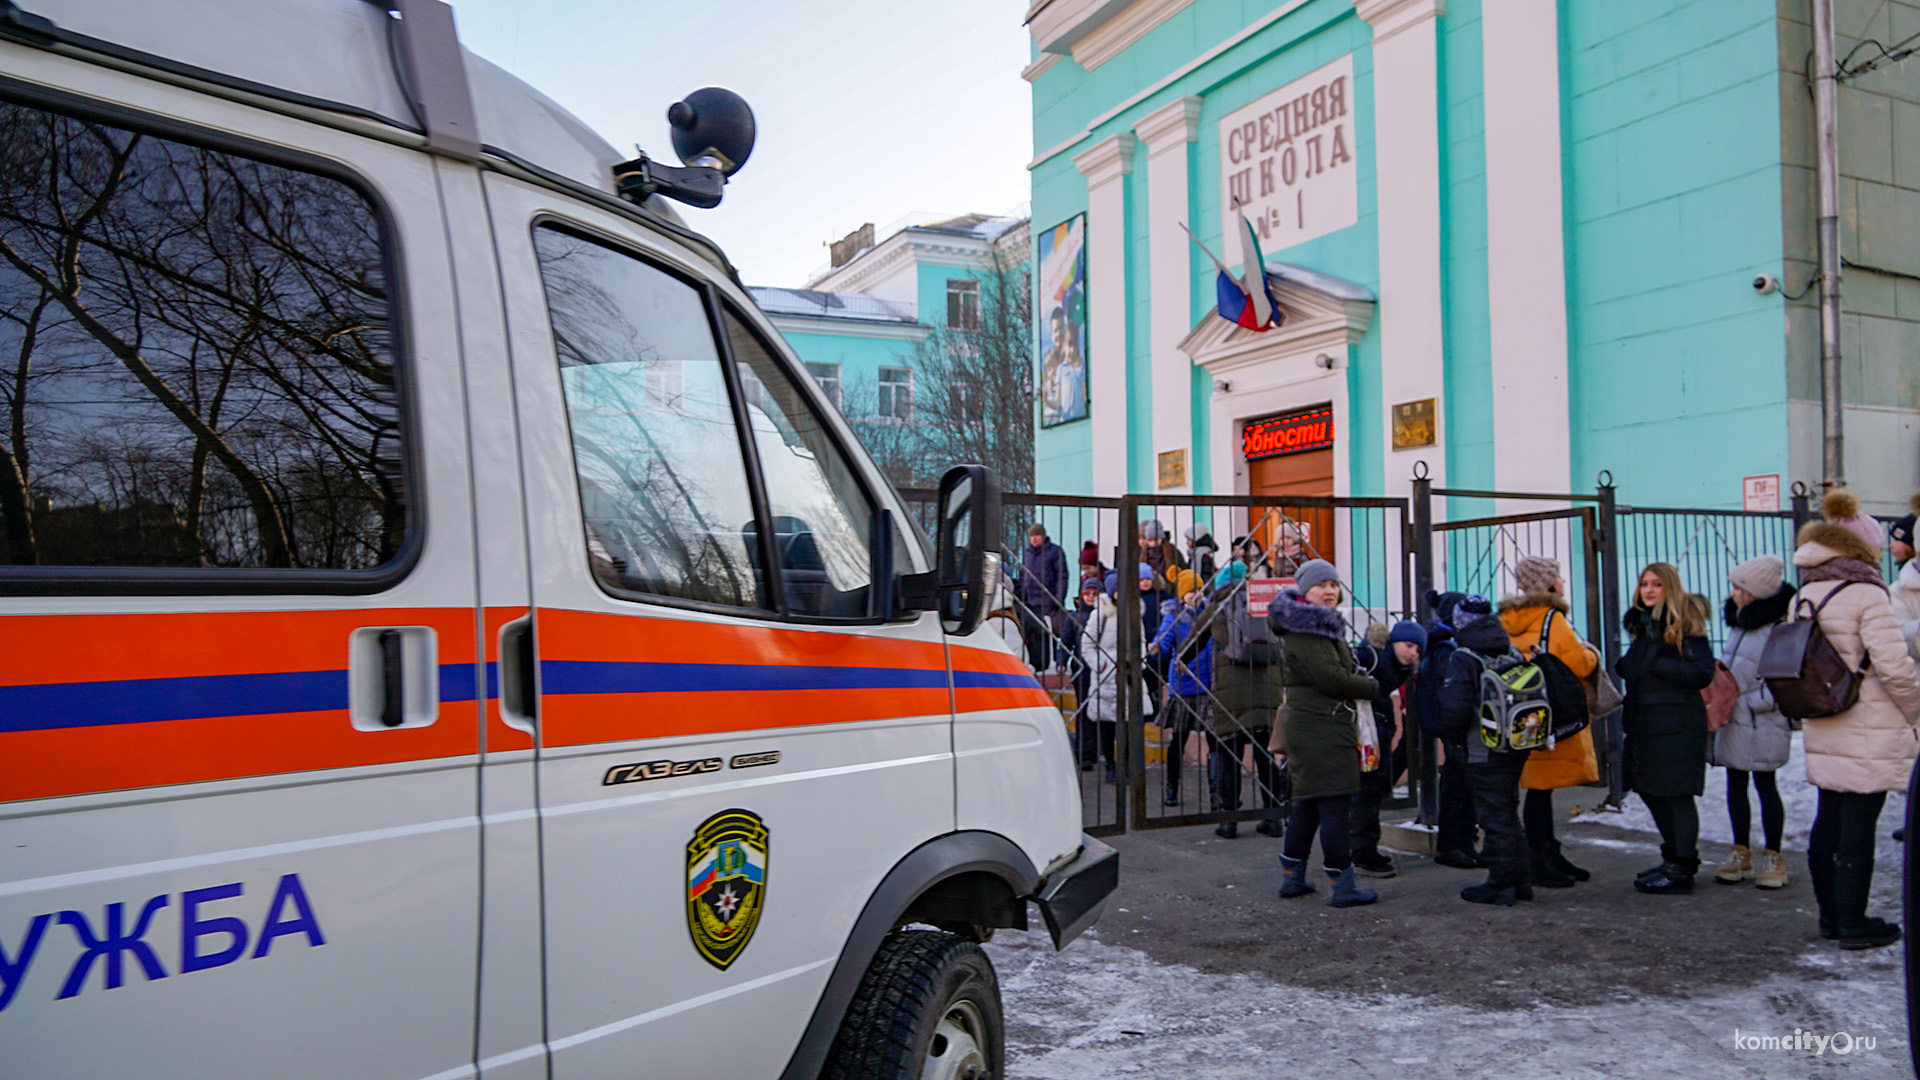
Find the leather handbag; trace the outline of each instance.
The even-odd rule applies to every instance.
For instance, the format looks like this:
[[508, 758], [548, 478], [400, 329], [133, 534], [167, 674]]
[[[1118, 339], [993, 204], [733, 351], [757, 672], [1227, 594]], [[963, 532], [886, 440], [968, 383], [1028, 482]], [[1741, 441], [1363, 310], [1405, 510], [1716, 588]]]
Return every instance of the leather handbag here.
[[1707, 728], [1709, 732], [1716, 732], [1730, 722], [1734, 706], [1739, 696], [1737, 680], [1725, 663], [1715, 660], [1716, 672], [1710, 685], [1701, 691], [1707, 714]]
[[1623, 706], [1624, 698], [1617, 685], [1608, 674], [1599, 652], [1592, 645], [1582, 642], [1594, 661], [1593, 670], [1581, 682], [1586, 695], [1589, 717], [1598, 720]]

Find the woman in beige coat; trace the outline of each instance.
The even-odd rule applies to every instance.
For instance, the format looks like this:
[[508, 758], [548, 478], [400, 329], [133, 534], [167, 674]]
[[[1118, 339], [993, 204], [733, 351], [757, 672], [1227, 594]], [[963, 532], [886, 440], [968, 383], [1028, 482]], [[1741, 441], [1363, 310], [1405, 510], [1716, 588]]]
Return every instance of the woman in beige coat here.
[[1878, 551], [1852, 530], [1830, 522], [1812, 522], [1801, 530], [1793, 560], [1803, 582], [1792, 617], [1806, 619], [1817, 609], [1821, 631], [1855, 672], [1868, 660], [1856, 704], [1830, 717], [1805, 719], [1803, 729], [1808, 779], [1821, 790], [1809, 845], [1809, 870], [1818, 903], [1822, 937], [1839, 940], [1842, 949], [1857, 950], [1892, 944], [1901, 938], [1900, 926], [1865, 916], [1873, 871], [1877, 824], [1888, 790], [1905, 790], [1919, 740], [1913, 725], [1920, 713], [1920, 683], [1880, 572]]

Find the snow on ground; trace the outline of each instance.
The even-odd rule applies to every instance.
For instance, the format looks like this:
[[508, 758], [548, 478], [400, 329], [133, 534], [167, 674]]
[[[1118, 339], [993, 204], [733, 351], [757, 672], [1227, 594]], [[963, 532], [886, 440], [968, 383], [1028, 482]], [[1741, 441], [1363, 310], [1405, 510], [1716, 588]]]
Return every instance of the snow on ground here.
[[[1802, 740], [1795, 736], [1788, 764], [1777, 772], [1776, 782], [1785, 809], [1784, 850], [1804, 855], [1817, 807], [1818, 790], [1807, 781]], [[1892, 832], [1906, 821], [1906, 793], [1891, 792], [1881, 816], [1876, 854], [1875, 900], [1898, 902], [1903, 846], [1892, 839]], [[1702, 797], [1698, 801], [1702, 842], [1713, 846], [1733, 843], [1731, 822], [1728, 816], [1726, 769], [1709, 768]], [[1629, 793], [1623, 813], [1582, 813], [1569, 819], [1572, 825], [1597, 824], [1655, 834], [1652, 850], [1658, 862], [1657, 830], [1643, 801]], [[1752, 820], [1751, 840], [1756, 850], [1764, 843], [1758, 798], [1749, 781], [1748, 794]], [[1604, 799], [1604, 789], [1581, 788], [1569, 791], [1584, 810], [1596, 806]], [[1722, 849], [1703, 850], [1702, 878], [1709, 877], [1724, 855]], [[1571, 835], [1584, 843], [1597, 842], [1576, 832]], [[1880, 912], [1885, 917], [1895, 917], [1894, 913]]]
[[[1812, 982], [1781, 975], [1737, 992], [1680, 1001], [1643, 999], [1616, 993], [1587, 1007], [1487, 1011], [1396, 995], [1347, 995], [1300, 989], [1248, 974], [1215, 975], [1156, 962], [1142, 952], [1100, 941], [1097, 928], [1061, 953], [1054, 953], [1043, 934], [1003, 934], [988, 946], [999, 973], [1008, 1024], [1008, 1077], [1014, 1080], [1088, 1080], [1120, 1076], [1180, 1077], [1184, 1080], [1267, 1080], [1276, 1076], [1408, 1079], [1412, 1077], [1554, 1080], [1681, 1076], [1693, 1080], [1782, 1077], [1910, 1077], [1899, 950], [1809, 953], [1803, 964], [1847, 970], [1842, 980]], [[1817, 1036], [1848, 1035], [1816, 1050], [1746, 1048], [1747, 1036], [1793, 1036], [1797, 1030]], [[1857, 1044], [1840, 1053], [1851, 1039], [1873, 1038], [1873, 1049]]]

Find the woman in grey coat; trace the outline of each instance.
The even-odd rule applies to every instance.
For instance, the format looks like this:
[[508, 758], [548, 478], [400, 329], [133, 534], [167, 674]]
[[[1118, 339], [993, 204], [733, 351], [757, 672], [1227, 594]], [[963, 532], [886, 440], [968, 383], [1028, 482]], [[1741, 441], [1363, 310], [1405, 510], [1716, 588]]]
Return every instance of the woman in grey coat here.
[[[1724, 618], [1729, 629], [1723, 659], [1740, 688], [1729, 722], [1715, 734], [1711, 752], [1712, 762], [1727, 769], [1728, 807], [1734, 842], [1732, 853], [1716, 873], [1715, 881], [1733, 886], [1750, 879], [1760, 888], [1779, 889], [1789, 884], [1788, 869], [1780, 850], [1784, 826], [1784, 807], [1776, 785], [1775, 772], [1788, 762], [1791, 746], [1791, 721], [1778, 709], [1759, 671], [1760, 658], [1773, 628], [1788, 617], [1796, 589], [1784, 582], [1784, 561], [1775, 555], [1764, 555], [1738, 565], [1727, 576], [1733, 592], [1724, 605]], [[1759, 796], [1765, 845], [1757, 860], [1750, 851], [1751, 815], [1747, 792], [1749, 777]]]

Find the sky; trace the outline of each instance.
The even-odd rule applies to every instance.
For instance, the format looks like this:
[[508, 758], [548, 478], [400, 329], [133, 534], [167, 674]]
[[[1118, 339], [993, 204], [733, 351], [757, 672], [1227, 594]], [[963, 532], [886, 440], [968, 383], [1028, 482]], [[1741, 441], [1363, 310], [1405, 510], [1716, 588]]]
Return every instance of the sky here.
[[741, 94], [754, 110], [758, 132], [756, 148], [714, 211], [675, 205], [691, 226], [719, 241], [748, 284], [798, 287], [829, 264], [826, 244], [871, 221], [884, 237], [892, 226], [974, 211], [1000, 213], [1024, 208], [1031, 194], [1026, 164], [1032, 155], [1030, 86], [1018, 75], [1031, 57], [1023, 0], [735, 0], [701, 4], [663, 4], [653, 13], [627, 0], [452, 0], [465, 46], [557, 100], [625, 153], [638, 142], [652, 157], [676, 164], [664, 115], [668, 106], [699, 87], [722, 86]]

